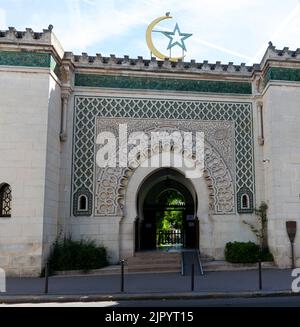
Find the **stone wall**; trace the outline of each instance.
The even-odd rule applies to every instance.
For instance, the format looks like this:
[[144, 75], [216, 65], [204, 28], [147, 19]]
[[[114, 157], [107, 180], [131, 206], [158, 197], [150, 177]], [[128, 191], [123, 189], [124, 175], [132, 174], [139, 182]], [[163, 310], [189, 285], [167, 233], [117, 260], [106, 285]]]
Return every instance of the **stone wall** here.
[[46, 260], [49, 253], [50, 248], [56, 239], [60, 231], [58, 228], [59, 210], [59, 196], [60, 176], [61, 154], [61, 144], [59, 134], [60, 136], [61, 124], [61, 89], [59, 85], [52, 77], [49, 82], [49, 90], [48, 99], [49, 103], [48, 112], [47, 141], [45, 186], [45, 197], [44, 201], [45, 205], [44, 214], [43, 245], [43, 259]]
[[[299, 105], [300, 101], [300, 86], [294, 83], [276, 82], [272, 82], [269, 86], [264, 96], [265, 143], [264, 148], [265, 168], [265, 188], [266, 198], [269, 205], [269, 242], [277, 264], [281, 267], [289, 267], [291, 264], [291, 254], [290, 245], [286, 229], [286, 221], [290, 220], [294, 220], [298, 222], [298, 228], [300, 228], [300, 150], [299, 135], [300, 109]], [[297, 265], [300, 266], [300, 234], [299, 231], [295, 242], [295, 253], [297, 260]]]
[[[255, 222], [254, 207], [265, 201], [269, 206], [269, 245], [279, 267], [290, 267], [290, 248], [285, 225], [286, 220], [296, 220], [300, 224], [300, 148], [299, 144], [300, 102], [300, 50], [292, 51], [287, 48], [279, 51], [270, 43], [261, 64], [252, 66], [202, 62], [173, 63], [138, 57], [137, 59], [95, 56], [89, 56], [85, 53], [79, 56], [64, 51], [52, 31], [52, 27], [37, 34], [30, 29], [20, 33], [13, 28], [0, 32], [0, 182], [11, 185], [13, 202], [11, 218], [0, 218], [0, 267], [5, 269], [9, 275], [35, 276], [39, 274], [48, 255], [50, 247], [57, 236], [71, 236], [76, 239], [91, 239], [107, 247], [111, 262], [116, 262], [123, 257], [134, 253], [134, 226], [136, 193], [130, 194], [125, 203], [108, 214], [96, 214], [97, 189], [102, 191], [101, 181], [94, 166], [95, 134], [96, 120], [103, 118], [168, 119], [212, 122], [226, 121], [235, 125], [234, 153], [228, 163], [234, 186], [234, 211], [210, 210], [210, 184], [198, 189], [198, 197], [203, 201], [198, 213], [200, 222], [200, 248], [206, 254], [217, 259], [223, 259], [225, 243], [232, 241], [255, 241], [255, 236], [242, 221]], [[91, 200], [87, 214], [77, 214], [76, 209], [76, 193], [83, 191], [88, 193]], [[62, 99], [69, 95], [68, 102], [67, 134], [60, 138]], [[77, 161], [86, 165], [77, 171], [72, 155], [83, 152], [75, 147], [80, 141], [85, 142], [84, 147], [87, 154]], [[242, 211], [240, 197], [244, 191], [250, 196], [251, 209]], [[80, 96], [83, 118], [81, 128], [76, 120], [77, 100]], [[117, 184], [115, 197], [126, 198], [127, 188]], [[300, 266], [300, 232], [296, 239], [297, 266]], [[263, 135], [258, 107], [263, 104]], [[210, 127], [212, 133], [216, 127]], [[77, 188], [73, 186], [79, 181]]]
[[6, 270], [9, 275], [38, 275], [41, 269], [44, 221], [45, 209], [44, 205], [46, 194], [46, 169], [48, 133], [49, 89], [50, 80], [49, 69], [44, 69], [0, 68], [0, 101], [1, 105], [0, 116], [0, 181], [10, 184], [12, 189], [12, 218], [0, 218], [0, 266]]

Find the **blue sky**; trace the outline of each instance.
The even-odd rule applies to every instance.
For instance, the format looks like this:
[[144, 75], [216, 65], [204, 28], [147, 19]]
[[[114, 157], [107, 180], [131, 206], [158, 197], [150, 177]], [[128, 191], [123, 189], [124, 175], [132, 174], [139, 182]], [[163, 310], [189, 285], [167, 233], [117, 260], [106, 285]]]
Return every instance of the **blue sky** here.
[[[105, 56], [112, 54], [119, 56], [128, 55], [133, 58], [140, 56], [149, 58], [150, 54], [145, 41], [145, 32], [148, 25], [151, 21], [171, 10], [173, 19], [160, 24], [160, 29], [173, 30], [177, 21], [182, 32], [193, 33], [193, 37], [185, 41], [188, 50], [186, 60], [194, 59], [200, 62], [206, 59], [210, 62], [221, 61], [225, 63], [232, 61], [238, 64], [242, 62], [250, 64], [260, 61], [270, 40], [279, 48], [288, 47], [292, 49], [300, 48], [300, 0], [194, 0], [55, 0], [51, 1], [29, 0], [0, 0], [0, 29], [4, 30], [13, 25], [19, 30], [30, 27], [39, 32], [50, 24], [54, 25], [54, 31], [66, 51], [71, 51], [77, 54], [88, 52], [91, 56], [100, 53]], [[163, 52], [167, 54], [165, 37], [161, 34], [161, 38], [155, 36], [156, 46]]]

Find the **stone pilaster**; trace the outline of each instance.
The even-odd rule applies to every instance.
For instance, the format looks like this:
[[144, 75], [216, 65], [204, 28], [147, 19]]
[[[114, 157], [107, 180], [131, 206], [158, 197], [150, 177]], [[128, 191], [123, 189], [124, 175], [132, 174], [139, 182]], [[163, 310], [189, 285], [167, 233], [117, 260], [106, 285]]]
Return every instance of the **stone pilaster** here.
[[64, 59], [63, 58], [60, 74], [61, 74], [62, 90], [61, 96], [62, 96], [61, 128], [60, 137], [61, 142], [66, 142], [68, 135], [67, 131], [68, 117], [68, 104], [70, 96], [71, 95], [73, 91], [74, 79], [74, 67], [71, 61], [68, 57], [68, 53], [66, 53]]

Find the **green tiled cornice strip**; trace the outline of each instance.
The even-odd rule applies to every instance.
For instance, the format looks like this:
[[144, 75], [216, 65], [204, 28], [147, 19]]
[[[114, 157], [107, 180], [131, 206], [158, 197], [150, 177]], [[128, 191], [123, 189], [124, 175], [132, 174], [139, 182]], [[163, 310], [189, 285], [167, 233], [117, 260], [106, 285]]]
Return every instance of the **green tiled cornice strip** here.
[[16, 66], [50, 68], [55, 71], [56, 63], [56, 62], [52, 56], [48, 53], [40, 53], [23, 51], [19, 52], [11, 51], [0, 51], [0, 66], [6, 65], [7, 66]]
[[203, 80], [194, 80], [176, 79], [164, 78], [142, 77], [113, 76], [90, 74], [76, 74], [75, 79], [75, 86], [84, 87], [114, 88], [129, 89], [146, 89], [157, 90], [180, 91], [214, 93], [239, 94], [252, 94], [251, 84], [246, 82], [209, 81]]
[[265, 76], [265, 84], [272, 80], [291, 81], [293, 81], [300, 82], [300, 69], [286, 68], [273, 67], [269, 68]]

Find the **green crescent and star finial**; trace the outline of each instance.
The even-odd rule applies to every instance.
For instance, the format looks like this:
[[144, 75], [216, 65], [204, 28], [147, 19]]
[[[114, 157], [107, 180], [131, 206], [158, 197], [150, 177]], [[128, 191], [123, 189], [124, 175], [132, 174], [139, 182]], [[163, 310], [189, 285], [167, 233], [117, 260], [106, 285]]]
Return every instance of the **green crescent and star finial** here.
[[[186, 33], [182, 33], [180, 30], [178, 23], [176, 23], [176, 25], [173, 31], [174, 32], [163, 31], [161, 31], [157, 30], [152, 32], [156, 32], [161, 33], [163, 34], [170, 39], [170, 42], [167, 49], [169, 50], [176, 46], [176, 45], [183, 49], [185, 51], [187, 51], [184, 41], [193, 35], [194, 34]], [[166, 17], [170, 17], [170, 12], [166, 12]], [[175, 42], [174, 40], [175, 38]]]
[[[183, 49], [185, 51], [187, 51], [184, 41], [193, 35], [194, 34], [186, 33], [181, 33], [178, 23], [177, 22], [173, 32], [169, 32], [161, 31], [160, 32], [170, 39], [170, 42], [167, 49], [171, 49], [175, 46], [177, 45]], [[175, 38], [175, 42], [174, 40]]]
[[[148, 27], [146, 33], [146, 41], [151, 53], [151, 57], [153, 55], [158, 58], [162, 60], [168, 59], [172, 62], [177, 62], [185, 58], [185, 53], [187, 50], [185, 44], [185, 40], [191, 37], [193, 35], [189, 33], [182, 33], [177, 22], [173, 31], [159, 30], [154, 30], [155, 26], [159, 24], [160, 22], [165, 20], [172, 19], [171, 12], [166, 12], [165, 16], [159, 17], [152, 21]], [[152, 35], [153, 32], [160, 33], [167, 37], [170, 40], [167, 49], [170, 50], [170, 55], [168, 56], [160, 52], [155, 46], [153, 42]], [[176, 45], [182, 49], [182, 56], [172, 56], [172, 50]]]

